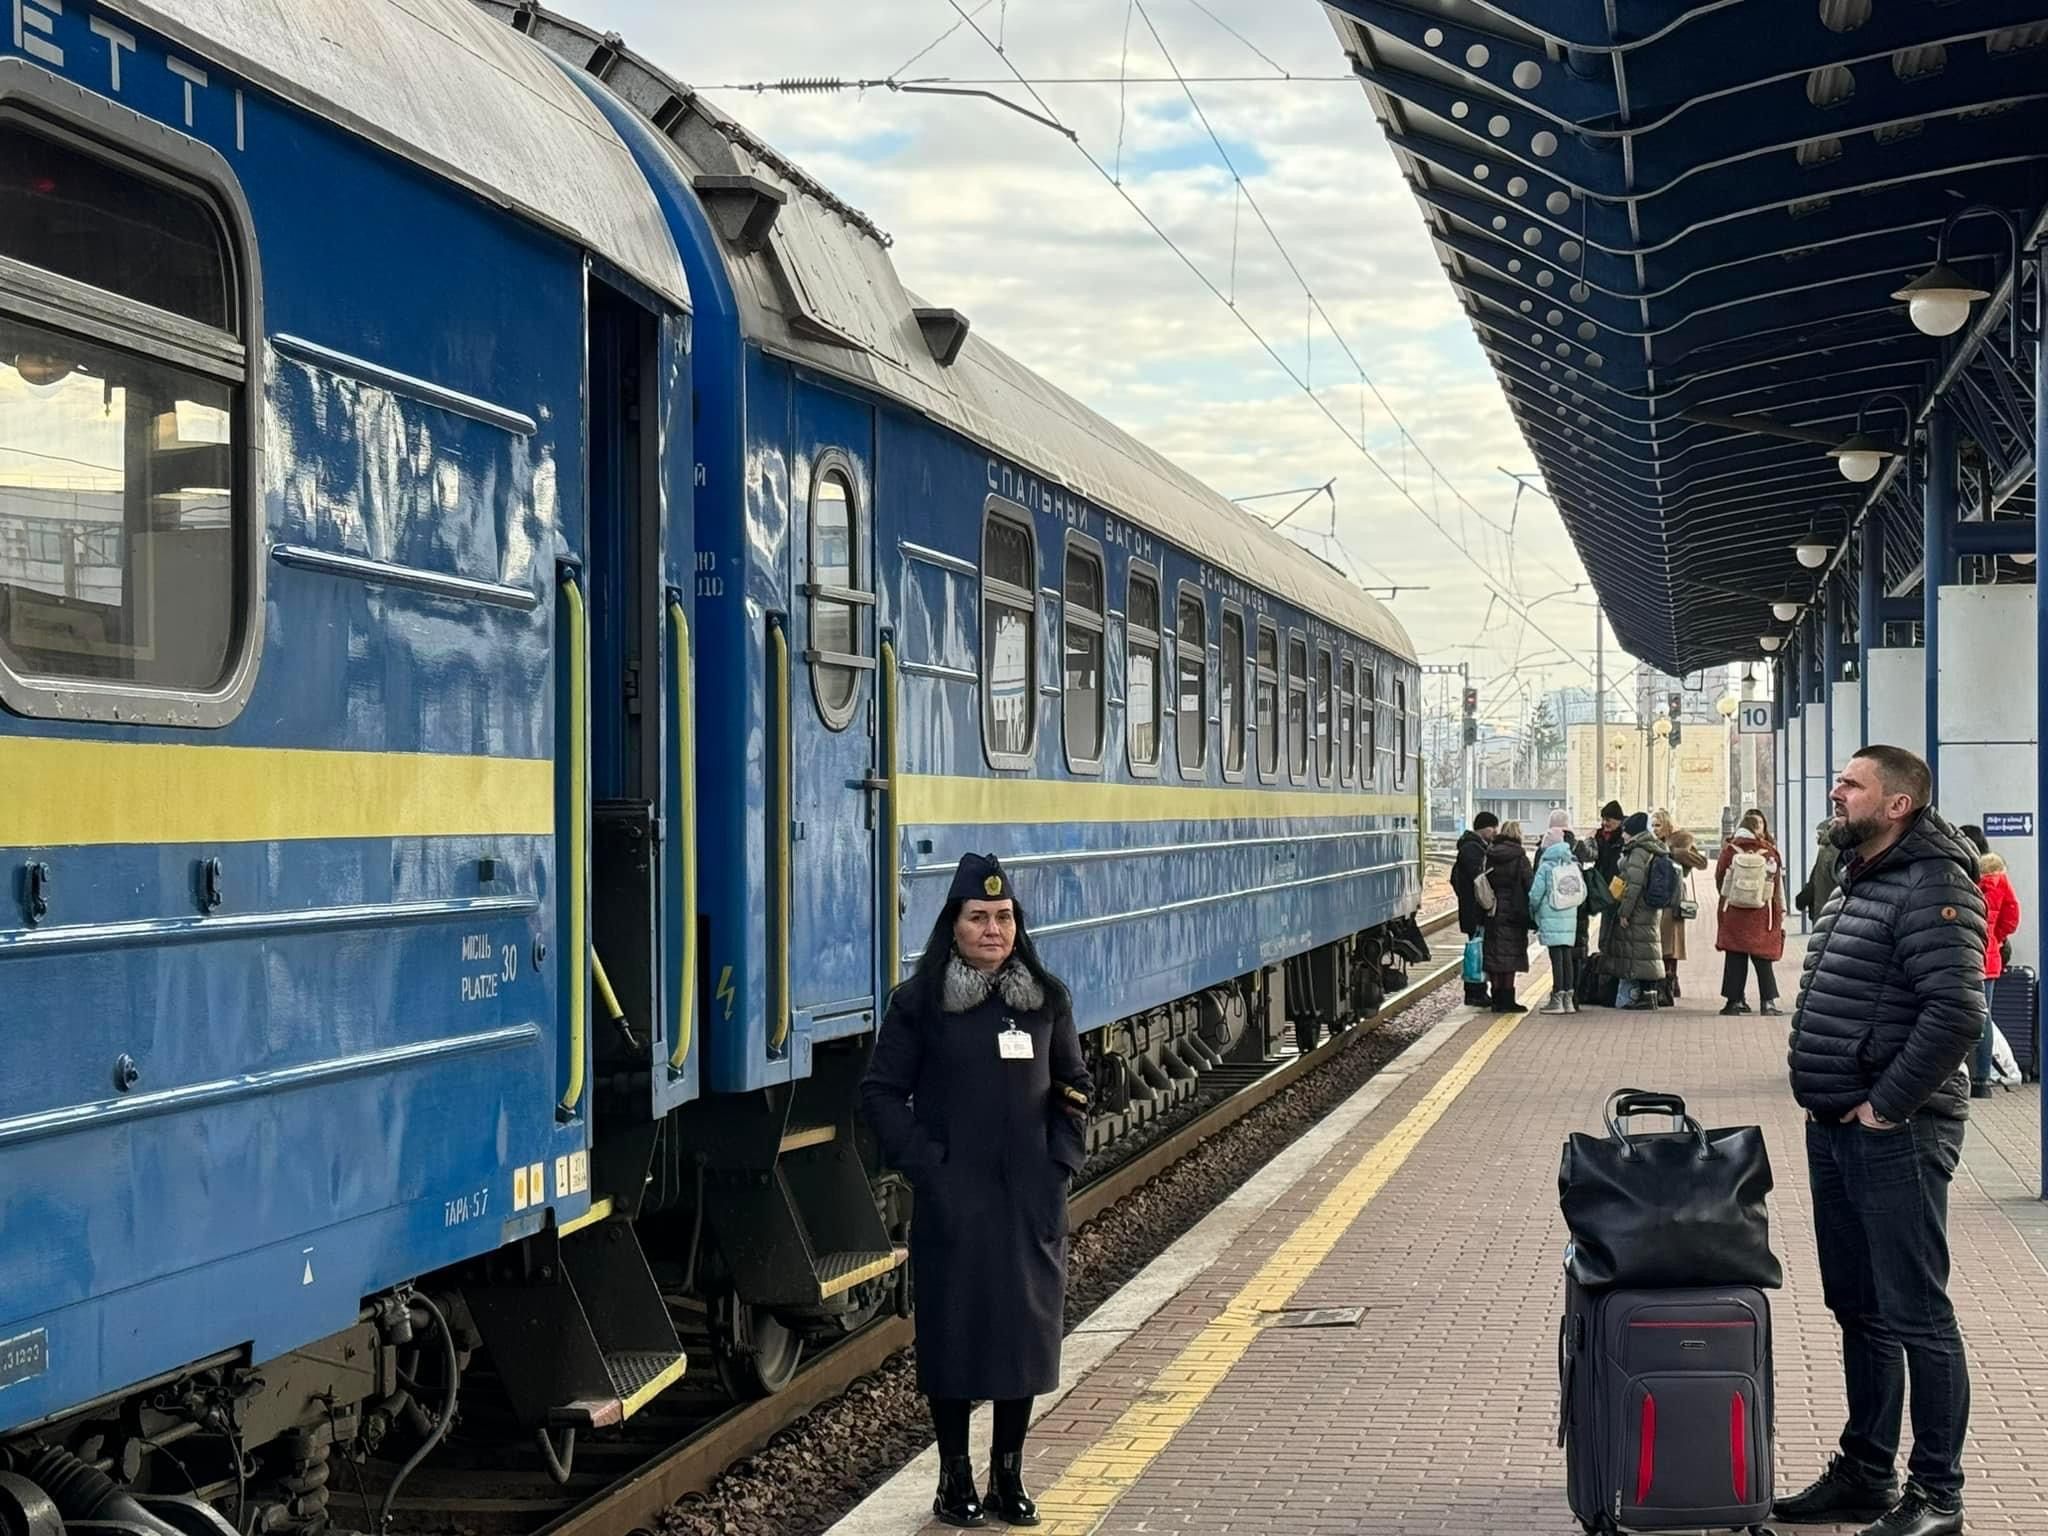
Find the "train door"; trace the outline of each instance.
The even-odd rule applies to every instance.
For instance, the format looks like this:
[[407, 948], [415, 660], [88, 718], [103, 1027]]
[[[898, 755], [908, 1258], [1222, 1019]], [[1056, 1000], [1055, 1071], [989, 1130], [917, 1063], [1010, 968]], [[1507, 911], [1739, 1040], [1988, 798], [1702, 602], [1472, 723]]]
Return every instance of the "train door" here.
[[792, 526], [793, 632], [796, 638], [790, 681], [792, 763], [791, 1024], [815, 1041], [859, 1033], [877, 1021], [877, 853], [881, 813], [874, 560], [874, 413], [871, 405], [800, 379], [796, 387]]

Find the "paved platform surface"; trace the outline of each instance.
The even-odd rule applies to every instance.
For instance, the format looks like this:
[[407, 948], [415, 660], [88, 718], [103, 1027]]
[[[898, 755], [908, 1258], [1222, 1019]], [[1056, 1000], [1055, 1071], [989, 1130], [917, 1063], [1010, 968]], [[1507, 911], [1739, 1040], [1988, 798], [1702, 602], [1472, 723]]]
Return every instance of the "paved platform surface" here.
[[[1048, 1536], [1177, 1532], [1374, 1536], [1574, 1536], [1556, 1430], [1555, 1343], [1565, 1236], [1555, 1188], [1560, 1146], [1572, 1129], [1596, 1130], [1603, 1099], [1616, 1086], [1678, 1090], [1705, 1124], [1761, 1123], [1773, 1161], [1772, 1236], [1788, 1277], [1775, 1303], [1778, 1491], [1803, 1485], [1834, 1447], [1844, 1408], [1837, 1333], [1820, 1300], [1800, 1119], [1785, 1084], [1786, 1018], [1717, 1018], [1719, 958], [1697, 932], [1678, 1008], [1651, 1014], [1590, 1009], [1576, 1016], [1454, 1014], [1367, 1086], [1330, 1128], [1201, 1226], [1067, 1341], [1070, 1389], [1041, 1407], [1027, 1453]], [[1950, 1200], [1954, 1283], [1976, 1396], [1966, 1463], [1968, 1531], [2048, 1536], [2048, 1210], [2039, 1201], [2038, 1087], [1979, 1102]], [[929, 1453], [839, 1527], [844, 1536], [920, 1529], [935, 1470]], [[1302, 1308], [1364, 1308], [1353, 1325], [1280, 1326]], [[1778, 970], [1788, 1011], [1800, 960], [1795, 939]], [[985, 1447], [986, 1409], [976, 1411], [977, 1446]]]

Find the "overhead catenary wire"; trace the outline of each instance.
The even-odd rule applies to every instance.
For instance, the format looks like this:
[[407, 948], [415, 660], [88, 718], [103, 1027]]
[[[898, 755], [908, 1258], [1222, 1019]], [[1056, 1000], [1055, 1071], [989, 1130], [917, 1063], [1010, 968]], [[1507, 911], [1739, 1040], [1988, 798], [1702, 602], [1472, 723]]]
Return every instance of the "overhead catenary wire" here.
[[[1425, 506], [1371, 449], [1362, 437], [1355, 437], [1321, 397], [1307, 385], [1275, 347], [1156, 220], [1089, 151], [1076, 132], [1062, 126], [1063, 133], [1095, 171], [1218, 301], [1222, 302], [1264, 352], [1306, 395], [1402, 498], [1428, 521], [1487, 581], [1489, 590], [1541, 637], [1572, 658], [1572, 665], [1589, 674], [1594, 670], [1568, 646], [1531, 619], [1519, 597], [1501, 588], [1507, 585], [1444, 522], [1440, 506]], [[1057, 120], [1057, 115], [1007, 52], [1001, 56], [1016, 82], [1028, 91], [1042, 112]], [[947, 1], [959, 17], [992, 50], [994, 43], [957, 0]], [[1442, 471], [1431, 464], [1432, 501], [1438, 484], [1449, 484]], [[1400, 428], [1404, 444], [1415, 441], [1405, 427]], [[1454, 495], [1469, 509], [1471, 504], [1451, 487]], [[1497, 526], [1481, 515], [1488, 528]]]

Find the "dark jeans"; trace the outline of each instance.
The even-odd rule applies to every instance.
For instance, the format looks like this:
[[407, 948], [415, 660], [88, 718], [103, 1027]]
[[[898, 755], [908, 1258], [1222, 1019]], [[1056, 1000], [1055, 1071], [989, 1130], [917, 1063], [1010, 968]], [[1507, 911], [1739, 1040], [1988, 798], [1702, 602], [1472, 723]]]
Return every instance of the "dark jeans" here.
[[[969, 1453], [969, 1401], [960, 1399], [929, 1399], [941, 1458], [966, 1457]], [[1033, 1399], [996, 1400], [993, 1405], [993, 1454], [998, 1456], [1020, 1452], [1024, 1444]]]
[[1997, 982], [1996, 978], [1986, 977], [1983, 982], [1987, 1008], [1986, 1020], [1976, 1048], [1972, 1075], [1974, 1084], [1984, 1084], [1990, 1081], [1993, 1070], [1993, 1026], [1989, 1011]]
[[1549, 946], [1547, 950], [1551, 968], [1553, 994], [1572, 992], [1576, 988], [1578, 971], [1578, 954], [1574, 945]]
[[1722, 994], [1729, 1002], [1742, 1002], [1744, 995], [1748, 968], [1753, 965], [1756, 974], [1760, 1003], [1776, 1002], [1778, 994], [1771, 962], [1766, 958], [1731, 952], [1724, 955], [1724, 973]]
[[1805, 1135], [1824, 1300], [1841, 1328], [1849, 1413], [1840, 1444], [1850, 1460], [1880, 1476], [1890, 1472], [1896, 1459], [1909, 1376], [1914, 1443], [1908, 1467], [1911, 1478], [1937, 1495], [1961, 1495], [1961, 1454], [1969, 1417], [1970, 1389], [1963, 1342], [1946, 1289], [1951, 1264], [1946, 1227], [1949, 1184], [1962, 1152], [1964, 1122], [1922, 1114], [1888, 1132], [1809, 1119]]

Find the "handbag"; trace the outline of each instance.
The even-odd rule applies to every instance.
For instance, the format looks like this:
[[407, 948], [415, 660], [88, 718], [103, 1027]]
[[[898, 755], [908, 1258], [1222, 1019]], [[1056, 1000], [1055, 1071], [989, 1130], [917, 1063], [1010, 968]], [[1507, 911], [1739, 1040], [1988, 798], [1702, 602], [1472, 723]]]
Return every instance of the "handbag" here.
[[1698, 916], [1698, 905], [1693, 889], [1691, 872], [1688, 871], [1686, 879], [1686, 893], [1679, 903], [1677, 909], [1678, 918], [1682, 922], [1690, 922]]
[[1484, 962], [1484, 941], [1482, 935], [1473, 935], [1467, 939], [1464, 949], [1462, 967], [1462, 980], [1468, 983], [1477, 983], [1485, 981]]
[[[1782, 1265], [1770, 1249], [1765, 1199], [1774, 1183], [1761, 1128], [1755, 1125], [1708, 1130], [1687, 1113], [1684, 1099], [1676, 1094], [1617, 1089], [1605, 1107], [1606, 1137], [1573, 1132], [1564, 1144], [1559, 1173], [1560, 1202], [1570, 1239], [1565, 1265], [1575, 1280], [1589, 1291], [1621, 1286], [1648, 1288], [1736, 1285], [1776, 1288], [1782, 1285]], [[1682, 1128], [1667, 1132], [1630, 1135], [1621, 1122], [1645, 1114], [1670, 1114]]]

